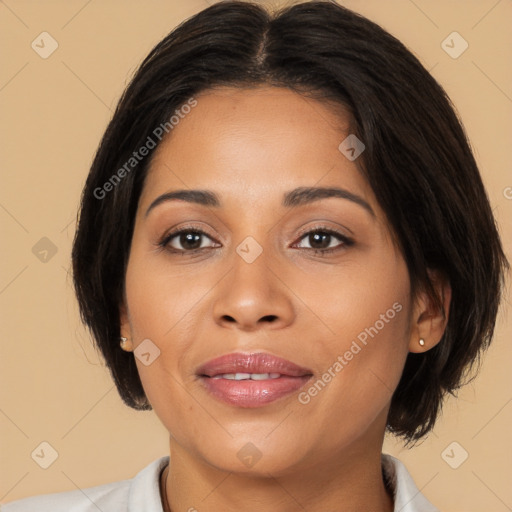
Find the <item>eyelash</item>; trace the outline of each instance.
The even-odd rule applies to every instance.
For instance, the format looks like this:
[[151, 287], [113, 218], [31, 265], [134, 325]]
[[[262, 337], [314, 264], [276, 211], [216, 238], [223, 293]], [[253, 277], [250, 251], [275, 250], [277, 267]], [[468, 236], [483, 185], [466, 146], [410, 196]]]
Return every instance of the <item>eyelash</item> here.
[[[354, 245], [354, 241], [350, 238], [332, 229], [326, 227], [318, 226], [305, 232], [300, 233], [299, 237], [299, 241], [310, 235], [319, 233], [332, 236], [339, 239], [341, 243], [337, 246], [332, 248], [319, 249], [311, 248], [302, 248], [313, 252], [322, 256], [333, 253], [344, 248]], [[190, 226], [186, 226], [165, 235], [157, 244], [159, 248], [164, 249], [175, 254], [192, 255], [212, 247], [206, 247], [189, 250], [182, 250], [173, 248], [169, 246], [170, 241], [181, 234], [186, 233], [193, 233], [197, 235], [203, 235], [214, 241], [211, 236], [203, 230]]]

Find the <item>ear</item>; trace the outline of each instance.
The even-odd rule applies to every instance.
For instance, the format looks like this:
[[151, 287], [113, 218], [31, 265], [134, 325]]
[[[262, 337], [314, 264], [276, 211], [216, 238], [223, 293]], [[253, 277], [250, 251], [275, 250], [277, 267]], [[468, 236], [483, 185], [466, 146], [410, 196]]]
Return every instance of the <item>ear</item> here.
[[119, 307], [120, 334], [121, 337], [131, 338], [131, 332], [129, 318], [125, 300]]
[[[440, 308], [436, 303], [425, 291], [419, 291], [417, 295], [413, 309], [411, 336], [409, 343], [409, 352], [418, 353], [424, 352], [432, 348], [440, 342], [445, 331], [448, 321], [451, 298], [451, 287], [447, 278], [437, 271], [428, 270], [429, 276], [435, 291], [441, 302]], [[424, 346], [420, 345], [419, 340], [424, 339]]]

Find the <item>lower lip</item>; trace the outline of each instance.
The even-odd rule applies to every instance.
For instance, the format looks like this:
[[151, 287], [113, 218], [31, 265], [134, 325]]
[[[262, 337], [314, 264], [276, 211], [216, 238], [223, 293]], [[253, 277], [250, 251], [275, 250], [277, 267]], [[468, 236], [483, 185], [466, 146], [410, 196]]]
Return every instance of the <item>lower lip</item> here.
[[207, 390], [216, 398], [231, 405], [247, 408], [254, 408], [263, 406], [299, 390], [312, 376], [297, 377], [283, 376], [275, 379], [257, 380], [248, 379], [246, 380], [233, 380], [221, 378], [217, 379], [201, 376], [201, 381]]

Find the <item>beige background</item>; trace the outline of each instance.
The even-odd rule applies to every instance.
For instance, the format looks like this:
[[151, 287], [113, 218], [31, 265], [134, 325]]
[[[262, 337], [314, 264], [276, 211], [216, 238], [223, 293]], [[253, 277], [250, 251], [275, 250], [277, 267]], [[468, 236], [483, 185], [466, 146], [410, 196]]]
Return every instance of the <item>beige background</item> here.
[[[128, 78], [150, 49], [178, 23], [207, 6], [206, 0], [101, 1], [97, 0], [47, 1], [6, 0], [0, 3], [1, 66], [0, 70], [1, 148], [0, 218], [3, 262], [0, 275], [1, 340], [0, 369], [0, 503], [36, 494], [84, 488], [133, 476], [148, 463], [167, 452], [167, 433], [152, 412], [136, 412], [123, 405], [79, 320], [69, 274], [71, 246], [80, 191], [96, 147]], [[343, 4], [369, 17], [398, 37], [416, 54], [453, 99], [471, 139], [510, 258], [512, 235], [511, 115], [512, 7], [511, 0], [368, 0], [342, 0]], [[512, 328], [503, 307], [494, 342], [478, 378], [460, 393], [459, 401], [448, 401], [433, 436], [410, 451], [387, 439], [385, 449], [405, 462], [423, 493], [444, 512], [501, 512], [512, 510], [512, 443], [510, 433], [512, 421], [512, 393], [510, 378]], [[31, 47], [31, 42], [43, 31], [48, 31], [60, 47], [45, 61]], [[455, 30], [470, 44], [458, 59], [450, 58], [440, 43]], [[58, 452], [58, 459], [45, 471], [30, 456], [44, 440]], [[458, 469], [452, 469], [440, 455], [454, 440], [470, 455]], [[42, 237], [48, 237], [58, 250], [43, 263], [31, 250]], [[461, 448], [455, 447], [453, 459], [461, 457]]]

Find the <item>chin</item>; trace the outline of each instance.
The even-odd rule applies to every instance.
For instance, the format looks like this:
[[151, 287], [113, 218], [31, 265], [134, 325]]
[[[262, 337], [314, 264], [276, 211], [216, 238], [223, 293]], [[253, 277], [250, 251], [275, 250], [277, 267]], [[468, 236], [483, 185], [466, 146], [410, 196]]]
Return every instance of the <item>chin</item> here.
[[260, 477], [264, 478], [282, 476], [292, 473], [302, 464], [304, 453], [299, 453], [297, 449], [298, 443], [290, 440], [285, 444], [284, 440], [278, 439], [273, 443], [264, 440], [261, 442], [248, 440], [246, 435], [244, 441], [235, 436], [228, 445], [218, 445], [212, 452], [212, 442], [206, 450], [198, 450], [204, 460], [213, 467], [223, 471], [253, 477]]

